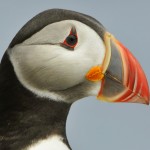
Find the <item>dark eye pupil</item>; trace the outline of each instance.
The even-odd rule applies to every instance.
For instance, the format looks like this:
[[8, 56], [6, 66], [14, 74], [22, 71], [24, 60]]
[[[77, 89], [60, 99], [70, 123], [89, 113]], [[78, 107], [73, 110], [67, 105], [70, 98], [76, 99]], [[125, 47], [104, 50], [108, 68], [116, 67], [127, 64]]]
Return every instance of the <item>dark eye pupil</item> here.
[[75, 45], [77, 43], [77, 39], [76, 35], [69, 35], [66, 40], [67, 44], [71, 46]]

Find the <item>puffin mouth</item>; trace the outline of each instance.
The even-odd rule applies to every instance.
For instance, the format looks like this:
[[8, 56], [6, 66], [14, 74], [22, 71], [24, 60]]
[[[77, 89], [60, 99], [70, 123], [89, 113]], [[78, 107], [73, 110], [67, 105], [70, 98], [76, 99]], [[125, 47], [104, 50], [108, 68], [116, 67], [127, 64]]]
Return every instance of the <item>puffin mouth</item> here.
[[[101, 71], [97, 72], [97, 76], [103, 75], [103, 78], [101, 78], [102, 84], [101, 88], [97, 96], [98, 99], [109, 102], [127, 102], [136, 103], [149, 104], [150, 97], [148, 83], [145, 75], [142, 69], [142, 68], [136, 59], [127, 48], [120, 43], [114, 36], [107, 32], [106, 34], [105, 32], [105, 41], [106, 51], [105, 58], [102, 65], [100, 66], [99, 67]], [[91, 71], [89, 71], [88, 76], [86, 76], [88, 80], [93, 81], [90, 77], [89, 79], [89, 73], [91, 77]], [[101, 79], [97, 78], [96, 78], [95, 82]]]

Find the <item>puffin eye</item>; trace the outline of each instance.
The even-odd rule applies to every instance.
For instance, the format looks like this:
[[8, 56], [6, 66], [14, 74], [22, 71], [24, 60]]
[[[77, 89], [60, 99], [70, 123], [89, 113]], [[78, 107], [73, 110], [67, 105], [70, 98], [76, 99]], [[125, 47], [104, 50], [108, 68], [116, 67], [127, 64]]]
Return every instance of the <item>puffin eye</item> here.
[[65, 40], [63, 43], [64, 46], [70, 49], [74, 49], [77, 44], [78, 40], [78, 38], [76, 34], [75, 34], [71, 31], [69, 35]]
[[77, 37], [74, 35], [70, 35], [66, 38], [66, 42], [69, 46], [73, 47], [72, 46], [76, 45], [77, 41]]

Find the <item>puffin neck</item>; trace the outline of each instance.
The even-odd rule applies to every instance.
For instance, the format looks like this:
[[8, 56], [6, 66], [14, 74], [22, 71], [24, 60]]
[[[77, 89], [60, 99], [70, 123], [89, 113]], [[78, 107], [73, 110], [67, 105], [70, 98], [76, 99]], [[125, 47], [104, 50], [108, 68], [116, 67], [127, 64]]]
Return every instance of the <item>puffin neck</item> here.
[[22, 86], [18, 80], [13, 70], [13, 68], [9, 60], [7, 53], [5, 53], [2, 62], [0, 70], [0, 123], [0, 147], [2, 144], [2, 149], [12, 149], [19, 150], [24, 147], [28, 147], [32, 142], [38, 142], [38, 140], [45, 139], [51, 136], [56, 135], [61, 136], [65, 144], [70, 148], [66, 136], [66, 122], [69, 111], [71, 104], [63, 102], [58, 102], [44, 98], [37, 97], [29, 91]]

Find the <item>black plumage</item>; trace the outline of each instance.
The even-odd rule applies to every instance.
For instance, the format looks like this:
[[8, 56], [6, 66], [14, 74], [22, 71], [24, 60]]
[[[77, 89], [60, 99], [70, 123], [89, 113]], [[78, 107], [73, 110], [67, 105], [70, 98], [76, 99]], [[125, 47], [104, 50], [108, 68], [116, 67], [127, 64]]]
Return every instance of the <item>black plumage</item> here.
[[[18, 80], [13, 67], [9, 59], [9, 57], [6, 51], [1, 62], [0, 69], [0, 150], [18, 150], [22, 149], [39, 140], [47, 137], [50, 135], [57, 134], [63, 137], [65, 143], [69, 146], [66, 136], [65, 128], [66, 120], [71, 104], [63, 102], [58, 102], [45, 98], [41, 98], [35, 95], [23, 86]], [[105, 30], [103, 26], [99, 22], [93, 18], [89, 16], [72, 11], [60, 9], [53, 9], [49, 10], [43, 12], [36, 16], [27, 23], [16, 35], [10, 44], [8, 48], [12, 48], [16, 45], [21, 43], [43, 28], [49, 24], [60, 21], [65, 20], [76, 20], [81, 22], [87, 25], [95, 30], [103, 40]]]
[[6, 53], [3, 59], [0, 69], [0, 150], [19, 150], [24, 148], [32, 143], [36, 142], [41, 139], [43, 139], [51, 135], [56, 134], [64, 137], [64, 141], [69, 147], [65, 131], [66, 119], [71, 105], [63, 102], [56, 102], [52, 100], [40, 98], [33, 94], [29, 91], [23, 87], [17, 79], [12, 66], [8, 58]]
[[12, 41], [9, 46], [11, 48], [17, 44], [21, 43], [25, 40], [27, 39], [40, 30], [49, 24], [50, 24], [61, 21], [66, 20], [74, 20], [79, 21], [87, 25], [96, 31], [103, 40], [104, 37], [105, 29], [103, 25], [95, 19], [90, 16], [73, 11], [60, 9], [49, 9], [51, 10], [47, 10], [37, 15], [24, 25], [21, 29], [16, 35]]

